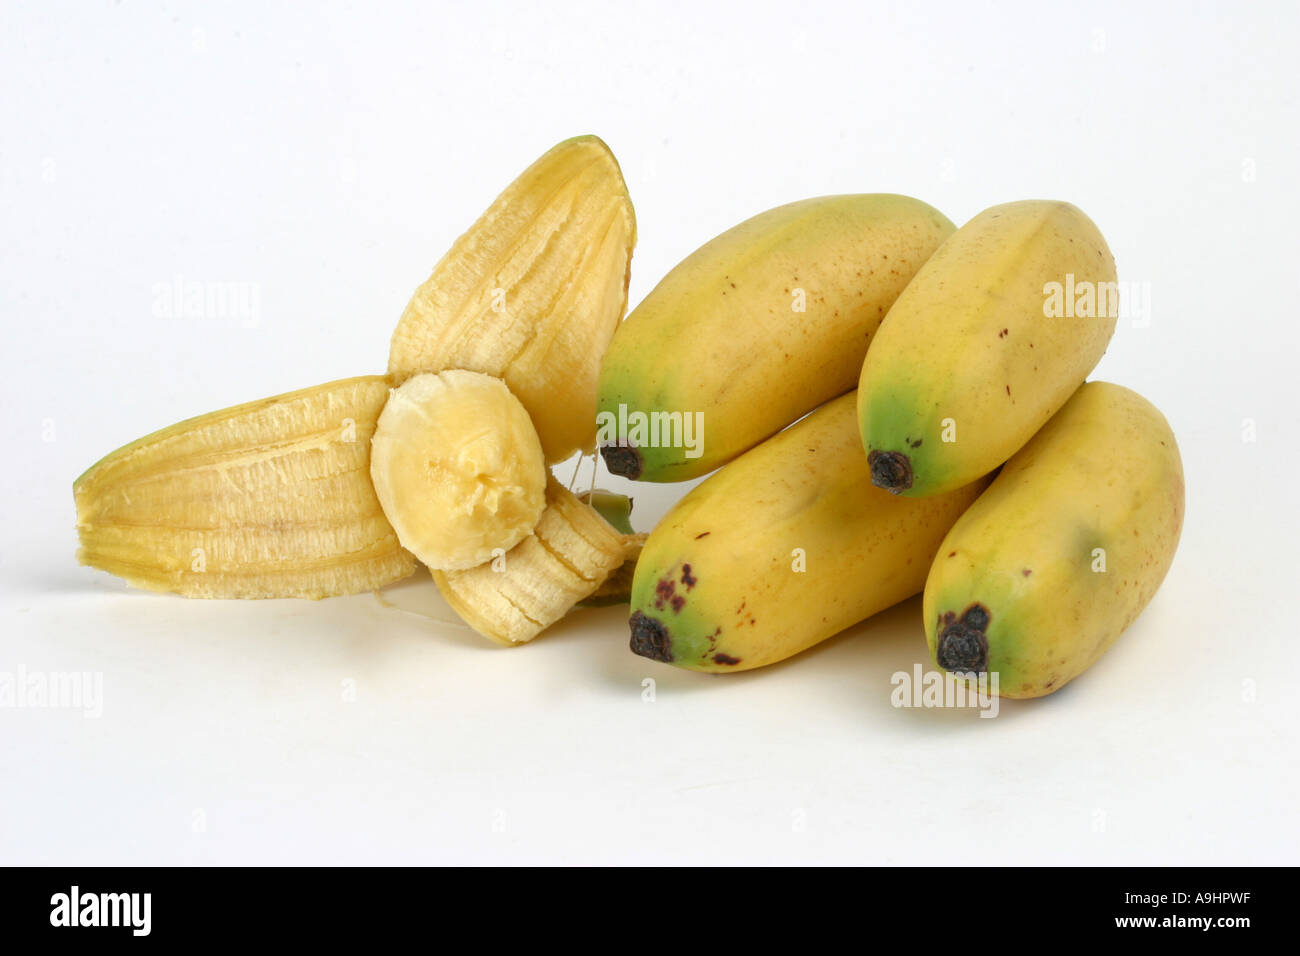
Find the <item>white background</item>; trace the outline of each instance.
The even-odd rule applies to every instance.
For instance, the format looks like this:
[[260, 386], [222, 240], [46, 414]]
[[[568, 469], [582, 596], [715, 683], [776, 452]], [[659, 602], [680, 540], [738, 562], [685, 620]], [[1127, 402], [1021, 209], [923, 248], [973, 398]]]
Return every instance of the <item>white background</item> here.
[[[1295, 4], [690, 3], [199, 5], [123, 2], [5, 4], [0, 17], [0, 299], [4, 336], [0, 670], [102, 672], [104, 713], [0, 708], [0, 863], [425, 862], [1298, 863], [1296, 536], [1300, 15]], [[1096, 376], [1134, 386], [1165, 410], [1181, 441], [1187, 476], [1187, 524], [1172, 573], [1148, 610], [1100, 663], [1056, 696], [1003, 704], [999, 717], [890, 706], [890, 675], [926, 658], [916, 599], [779, 666], [721, 678], [680, 671], [629, 654], [623, 608], [579, 613], [524, 649], [502, 650], [455, 623], [425, 576], [376, 596], [313, 602], [196, 602], [139, 592], [76, 563], [72, 479], [115, 446], [195, 413], [384, 367], [389, 334], [409, 295], [449, 244], [518, 172], [559, 139], [597, 132], [620, 157], [639, 217], [631, 303], [696, 245], [754, 213], [789, 200], [834, 192], [897, 191], [927, 199], [959, 224], [990, 204], [1030, 197], [1072, 200], [1108, 235], [1123, 280], [1150, 283], [1150, 326], [1122, 322]], [[154, 286], [176, 280], [254, 282], [262, 295], [257, 322], [156, 317]], [[638, 486], [636, 523], [646, 530], [683, 488]]]

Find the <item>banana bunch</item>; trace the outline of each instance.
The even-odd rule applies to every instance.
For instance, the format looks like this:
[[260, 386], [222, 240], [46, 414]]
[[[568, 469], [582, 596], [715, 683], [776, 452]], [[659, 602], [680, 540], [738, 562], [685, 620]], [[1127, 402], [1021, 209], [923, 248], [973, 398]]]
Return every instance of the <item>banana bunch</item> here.
[[[458, 240], [413, 294], [391, 338], [387, 373], [329, 383], [180, 422], [111, 453], [74, 482], [81, 560], [142, 587], [196, 597], [328, 597], [383, 587], [425, 565], [443, 596], [472, 628], [504, 646], [529, 642], [576, 606], [629, 602], [632, 651], [684, 668], [730, 674], [780, 661], [919, 591], [933, 664], [967, 678], [996, 672], [1005, 697], [1051, 694], [1089, 667], [1147, 605], [1173, 562], [1185, 508], [1182, 466], [1172, 430], [1152, 404], [1120, 385], [1085, 381], [1110, 343], [1119, 310], [1115, 261], [1096, 224], [1070, 203], [1034, 200], [990, 207], [958, 229], [932, 206], [901, 195], [820, 196], [765, 211], [704, 244], [667, 275], [624, 322], [636, 221], [618, 163], [597, 137], [563, 141], [526, 169]], [[601, 491], [578, 497], [550, 473], [553, 463], [598, 450], [612, 474], [664, 483], [714, 474], [680, 500], [649, 535], [633, 532], [629, 498]]]
[[196, 597], [326, 597], [376, 589], [413, 573], [417, 559], [429, 567], [440, 589], [473, 627], [505, 644], [525, 642], [600, 589], [637, 551], [641, 538], [616, 529], [552, 478], [547, 464], [594, 448], [596, 388], [600, 359], [624, 312], [636, 220], [619, 167], [603, 141], [587, 135], [562, 142], [522, 173], [444, 256], [414, 294], [392, 336], [388, 374], [332, 383], [185, 421], [126, 446], [95, 465], [74, 484], [82, 562], [119, 575], [134, 585]]
[[[954, 232], [939, 214], [911, 199], [863, 196], [812, 200], [764, 213], [705, 245], [669, 274], [616, 333], [601, 374], [600, 411], [607, 419], [631, 405], [670, 426], [696, 412], [709, 436], [701, 452], [645, 427], [638, 437], [620, 421], [600, 442], [611, 471], [648, 480], [675, 480], [723, 467], [682, 499], [649, 535], [636, 568], [630, 606], [631, 649], [642, 656], [694, 670], [733, 673], [783, 660], [890, 604], [923, 590], [926, 634], [935, 665], [968, 678], [997, 672], [1002, 696], [1031, 697], [1053, 692], [1091, 665], [1144, 608], [1170, 567], [1181, 529], [1184, 490], [1177, 444], [1163, 416], [1143, 398], [1120, 386], [1085, 382], [1116, 329], [1118, 287], [1113, 257], [1097, 227], [1077, 208], [1064, 202], [1026, 201], [991, 207]], [[785, 315], [781, 297], [802, 286], [816, 290], [816, 322]], [[844, 363], [855, 366], [858, 388], [791, 425], [807, 408], [851, 388]], [[670, 346], [690, 340], [688, 355]]]

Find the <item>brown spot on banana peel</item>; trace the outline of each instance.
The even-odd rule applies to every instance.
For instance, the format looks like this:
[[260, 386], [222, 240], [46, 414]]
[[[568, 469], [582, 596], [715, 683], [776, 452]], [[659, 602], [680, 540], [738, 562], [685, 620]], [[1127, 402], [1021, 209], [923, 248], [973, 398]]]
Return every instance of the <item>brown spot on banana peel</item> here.
[[633, 653], [659, 662], [670, 663], [674, 661], [670, 634], [663, 623], [645, 615], [639, 610], [630, 615], [629, 623], [631, 632], [630, 648]]
[[685, 603], [685, 598], [676, 592], [676, 582], [670, 577], [661, 578], [656, 584], [654, 604], [655, 610], [662, 610], [667, 606], [671, 606], [674, 612], [680, 612]]
[[872, 450], [867, 457], [873, 485], [895, 494], [911, 488], [913, 483], [913, 474], [910, 460], [906, 454], [900, 452]]
[[729, 655], [721, 652], [713, 654], [713, 659], [716, 663], [733, 666], [737, 664], [741, 663], [741, 659]]
[[608, 470], [613, 474], [633, 480], [638, 479], [643, 470], [643, 461], [639, 450], [630, 444], [620, 443], [601, 446], [600, 451], [602, 457]]
[[950, 672], [965, 673], [982, 673], [987, 670], [988, 658], [988, 644], [986, 633], [990, 618], [988, 610], [982, 604], [976, 603], [968, 607], [958, 621], [954, 612], [948, 612], [940, 616], [939, 623], [940, 632], [936, 648], [936, 660], [939, 666]]

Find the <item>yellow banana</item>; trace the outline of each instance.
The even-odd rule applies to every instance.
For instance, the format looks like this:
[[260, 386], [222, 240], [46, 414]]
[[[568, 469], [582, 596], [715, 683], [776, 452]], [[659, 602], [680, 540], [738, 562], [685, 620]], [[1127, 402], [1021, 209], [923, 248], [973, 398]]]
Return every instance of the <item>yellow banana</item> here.
[[963, 486], [1006, 461], [1060, 408], [1096, 365], [1112, 336], [1118, 312], [1115, 260], [1096, 226], [1077, 208], [1065, 202], [1027, 201], [992, 207], [968, 222], [940, 247], [890, 309], [863, 364], [858, 394], [861, 431], [876, 485], [901, 495], [926, 496]]
[[925, 586], [924, 615], [931, 654], [939, 666], [956, 673], [997, 674], [999, 695], [1013, 698], [1038, 697], [1055, 691], [1088, 668], [1136, 618], [1155, 593], [1172, 563], [1184, 515], [1184, 478], [1175, 437], [1161, 413], [1139, 394], [1117, 385], [1095, 382], [1083, 385], [1043, 429], [1005, 465], [996, 480], [952, 528], [939, 549]]
[[388, 369], [400, 381], [413, 374], [461, 368], [501, 377], [530, 413], [549, 463], [564, 459], [578, 449], [592, 450], [595, 440], [596, 383], [600, 359], [626, 307], [630, 260], [636, 232], [634, 213], [618, 164], [604, 143], [592, 135], [561, 142], [519, 176], [436, 265], [431, 276], [415, 292], [393, 334]]
[[629, 543], [626, 537], [551, 476], [546, 486], [546, 507], [534, 530], [514, 548], [477, 567], [460, 571], [432, 571], [433, 577], [444, 598], [472, 628], [499, 643], [513, 645], [528, 642], [571, 610], [578, 602], [592, 595], [627, 559]]
[[752, 669], [784, 659], [921, 590], [936, 548], [950, 526], [983, 489], [984, 481], [929, 499], [898, 498], [873, 487], [858, 436], [854, 393], [838, 398], [732, 462], [687, 494], [650, 533], [637, 564], [631, 598], [631, 648], [636, 654], [695, 670], [728, 672]]
[[401, 543], [427, 566], [441, 570], [462, 570], [484, 563], [497, 550], [509, 550], [533, 530], [544, 509], [547, 471], [539, 439], [526, 410], [500, 379], [467, 370], [449, 370], [441, 373], [417, 375], [394, 389], [380, 416], [373, 439], [370, 471], [379, 500]]
[[409, 575], [416, 565], [384, 516], [369, 479], [370, 438], [390, 387], [385, 377], [371, 376], [339, 381], [226, 409], [176, 424], [116, 450], [89, 469], [74, 484], [81, 562], [120, 576], [135, 586], [203, 598], [328, 597], [378, 588]]
[[955, 227], [938, 211], [915, 199], [893, 195], [841, 195], [794, 202], [753, 217], [702, 246], [673, 269], [620, 326], [604, 359], [599, 385], [598, 440], [607, 465], [613, 474], [653, 481], [677, 481], [703, 475], [780, 430], [826, 400], [855, 388], [870, 338], [909, 280]]

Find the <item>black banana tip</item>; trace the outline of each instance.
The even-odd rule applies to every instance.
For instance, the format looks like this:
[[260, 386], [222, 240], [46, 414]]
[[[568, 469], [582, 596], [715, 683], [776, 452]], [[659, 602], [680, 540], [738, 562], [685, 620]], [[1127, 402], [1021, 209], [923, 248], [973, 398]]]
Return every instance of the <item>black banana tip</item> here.
[[951, 612], [940, 618], [941, 631], [936, 648], [936, 661], [946, 671], [958, 673], [982, 673], [987, 670], [989, 648], [985, 631], [989, 623], [989, 614], [986, 608], [979, 604], [974, 604], [967, 609], [959, 621]]
[[869, 453], [868, 460], [873, 485], [895, 494], [911, 488], [913, 483], [913, 474], [910, 460], [907, 455], [899, 452], [877, 450]]
[[600, 452], [607, 468], [612, 474], [634, 480], [641, 475], [643, 468], [643, 462], [639, 451], [631, 445], [619, 444], [601, 446]]
[[660, 662], [669, 663], [673, 661], [671, 638], [667, 629], [662, 622], [646, 616], [639, 610], [631, 615], [629, 622], [631, 631], [630, 648], [635, 654]]

